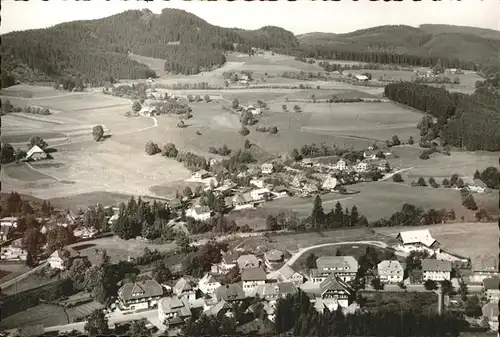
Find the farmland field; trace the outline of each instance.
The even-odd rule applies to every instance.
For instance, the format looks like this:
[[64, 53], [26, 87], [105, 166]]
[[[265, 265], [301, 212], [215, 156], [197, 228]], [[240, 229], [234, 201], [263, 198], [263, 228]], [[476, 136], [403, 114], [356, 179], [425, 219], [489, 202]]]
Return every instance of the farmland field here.
[[87, 303], [66, 309], [66, 313], [70, 322], [74, 322], [76, 318], [86, 316], [90, 314], [95, 310], [104, 308], [104, 305], [98, 302], [94, 301]]
[[32, 169], [25, 163], [18, 164], [13, 164], [4, 166], [4, 173], [1, 175], [5, 174], [12, 178], [23, 181], [29, 181], [27, 182], [42, 180], [47, 179], [53, 181], [54, 179], [48, 176], [36, 171]]
[[52, 326], [68, 324], [69, 322], [68, 317], [63, 308], [57, 305], [41, 304], [40, 305], [33, 307], [3, 319], [0, 322], [0, 329], [12, 329], [24, 326], [42, 324], [46, 326]]

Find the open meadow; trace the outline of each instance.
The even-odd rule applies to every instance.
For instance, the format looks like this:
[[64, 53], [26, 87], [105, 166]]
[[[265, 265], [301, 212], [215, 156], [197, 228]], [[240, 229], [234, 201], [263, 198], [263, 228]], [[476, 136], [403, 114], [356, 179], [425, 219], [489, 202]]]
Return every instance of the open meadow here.
[[68, 316], [65, 311], [61, 306], [49, 304], [41, 304], [20, 312], [3, 319], [0, 322], [0, 329], [12, 329], [27, 326], [31, 326], [41, 324], [45, 326], [54, 326], [68, 324], [69, 322]]

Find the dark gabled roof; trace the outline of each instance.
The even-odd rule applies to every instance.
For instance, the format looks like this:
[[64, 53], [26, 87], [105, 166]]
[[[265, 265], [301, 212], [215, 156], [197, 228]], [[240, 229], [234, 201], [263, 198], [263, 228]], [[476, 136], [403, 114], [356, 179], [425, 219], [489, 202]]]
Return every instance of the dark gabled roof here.
[[230, 251], [222, 254], [222, 259], [225, 264], [237, 264], [237, 259], [238, 259], [240, 255], [238, 252]]
[[320, 287], [322, 295], [325, 291], [332, 290], [339, 290], [346, 291], [350, 293], [351, 291], [350, 287], [345, 283], [338, 278], [335, 274], [330, 274], [324, 281], [320, 283]]
[[500, 278], [494, 277], [490, 278], [485, 278], [483, 281], [483, 286], [485, 290], [499, 290], [500, 280]]
[[242, 300], [246, 298], [245, 293], [242, 288], [240, 284], [236, 283], [233, 284], [223, 285], [217, 288], [216, 292], [216, 296], [218, 300], [222, 299], [226, 301]]
[[261, 268], [260, 267], [256, 267], [254, 268], [246, 268], [241, 271], [241, 280], [244, 281], [259, 281], [266, 280], [266, 275], [265, 271]]
[[[152, 280], [147, 280], [143, 282], [129, 283], [124, 284], [120, 289], [118, 293], [123, 300], [128, 301], [134, 299], [138, 299], [150, 297], [155, 297], [163, 295], [163, 289], [156, 281]], [[137, 294], [135, 296], [132, 294]]]
[[481, 255], [472, 259], [472, 271], [475, 272], [498, 272], [498, 266], [497, 259], [495, 256], [491, 255]]
[[433, 259], [424, 259], [421, 264], [422, 266], [422, 270], [425, 271], [434, 271], [451, 272], [452, 270], [452, 265], [450, 261], [441, 260]]

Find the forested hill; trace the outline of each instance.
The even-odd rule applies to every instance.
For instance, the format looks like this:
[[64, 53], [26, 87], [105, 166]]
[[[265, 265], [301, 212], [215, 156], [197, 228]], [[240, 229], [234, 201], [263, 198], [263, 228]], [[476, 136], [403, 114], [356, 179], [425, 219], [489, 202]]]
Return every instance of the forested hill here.
[[164, 9], [161, 14], [155, 14], [148, 10], [132, 10], [101, 19], [86, 21], [77, 21], [60, 24], [50, 28], [9, 33], [2, 36], [2, 44], [1, 48], [3, 73], [13, 73], [17, 78], [22, 75], [21, 69], [30, 68], [54, 78], [64, 75], [79, 75], [90, 82], [97, 83], [110, 78], [146, 78], [154, 76], [153, 72], [145, 66], [127, 58], [127, 53], [131, 51], [135, 54], [168, 60], [167, 67], [170, 71], [191, 74], [220, 65], [225, 62], [224, 51], [237, 49], [246, 53], [252, 46], [266, 49], [275, 48], [293, 48], [298, 46], [298, 41], [292, 33], [280, 28], [268, 26], [252, 31], [224, 28], [212, 25], [192, 14], [179, 9]]
[[498, 52], [500, 48], [500, 40], [496, 38], [500, 35], [499, 31], [467, 27], [439, 25], [424, 25], [419, 28], [408, 26], [401, 25], [397, 26], [382, 26], [359, 30], [345, 34], [313, 33], [299, 35], [298, 38], [301, 44], [302, 56], [307, 57], [317, 57], [335, 59], [347, 59], [358, 61], [393, 63], [403, 63], [426, 66], [431, 65], [439, 58], [445, 67], [451, 67], [467, 69], [475, 69], [485, 64], [498, 63]]

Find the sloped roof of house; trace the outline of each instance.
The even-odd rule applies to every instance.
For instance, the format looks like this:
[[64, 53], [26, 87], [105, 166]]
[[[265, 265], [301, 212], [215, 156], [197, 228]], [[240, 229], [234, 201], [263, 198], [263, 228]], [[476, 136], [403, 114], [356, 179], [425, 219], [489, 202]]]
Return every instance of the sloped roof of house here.
[[400, 232], [397, 237], [402, 239], [403, 244], [420, 243], [421, 243], [427, 246], [427, 247], [431, 247], [436, 241], [432, 236], [429, 231], [430, 230], [413, 230], [415, 231], [410, 231]]
[[209, 172], [203, 169], [200, 170], [195, 172], [194, 174], [197, 175], [205, 175], [209, 174]]
[[278, 192], [285, 192], [289, 190], [285, 187], [287, 186], [281, 185], [277, 185], [279, 186], [275, 186], [273, 189], [273, 191]]
[[251, 254], [246, 254], [238, 257], [237, 262], [240, 269], [242, 270], [249, 267], [246, 266], [259, 266], [259, 261], [255, 255]]
[[258, 285], [256, 289], [255, 293], [262, 297], [267, 296], [275, 296], [279, 295], [279, 288], [276, 283], [268, 283], [266, 284]]
[[279, 293], [283, 295], [292, 294], [296, 293], [298, 290], [294, 283], [292, 282], [280, 282], [276, 284], [278, 285]]
[[377, 265], [379, 271], [383, 271], [387, 272], [394, 271], [403, 271], [403, 268], [400, 262], [396, 260], [384, 260], [379, 263], [378, 266]]
[[496, 277], [493, 277], [489, 278], [485, 278], [483, 281], [483, 286], [485, 290], [498, 290], [499, 288], [500, 282], [500, 278]]
[[339, 269], [343, 269], [348, 268], [347, 270], [351, 272], [358, 272], [358, 262], [354, 257], [350, 256], [323, 256], [316, 259], [316, 263], [319, 270], [331, 268]]
[[498, 307], [498, 303], [493, 302], [489, 302], [482, 307], [482, 312], [483, 316], [488, 318], [489, 320], [493, 321], [497, 321], [498, 319], [499, 312]]
[[[152, 280], [145, 280], [147, 281], [131, 283], [131, 282], [125, 284], [119, 289], [118, 293], [123, 300], [128, 301], [134, 299], [136, 299], [161, 296], [163, 293], [163, 289], [156, 281]], [[135, 296], [134, 294], [140, 294]]]
[[225, 310], [229, 310], [231, 309], [231, 305], [226, 301], [223, 299], [220, 301], [205, 312], [205, 315], [210, 316], [218, 316], [220, 312], [224, 311]]
[[225, 301], [242, 300], [246, 297], [245, 293], [242, 288], [240, 284], [236, 283], [232, 284], [224, 285], [219, 286], [216, 291], [216, 296], [219, 300], [224, 299]]
[[248, 203], [254, 201], [254, 200], [250, 193], [248, 192], [240, 194], [239, 194], [233, 197], [233, 202], [236, 203]]
[[210, 273], [206, 273], [200, 280], [199, 282], [200, 284], [203, 283], [207, 284], [214, 283], [219, 283], [219, 281]]
[[187, 317], [191, 316], [191, 311], [188, 304], [184, 301], [180, 299], [176, 296], [172, 296], [170, 297], [165, 297], [160, 300], [158, 305], [160, 306], [165, 314], [176, 313], [181, 317]]
[[334, 177], [329, 177], [323, 182], [322, 187], [325, 188], [335, 188], [337, 184], [337, 179]]
[[183, 292], [192, 291], [193, 289], [191, 285], [191, 281], [188, 279], [184, 277], [181, 277], [176, 283], [173, 288], [173, 291], [178, 294]]
[[452, 265], [450, 261], [441, 260], [433, 259], [424, 259], [422, 262], [422, 270], [425, 271], [432, 271], [451, 272], [452, 270]]
[[356, 79], [361, 80], [368, 80], [368, 77], [365, 75], [355, 75]]
[[194, 213], [196, 213], [198, 215], [209, 213], [210, 213], [210, 208], [207, 206], [195, 206], [193, 209]]
[[80, 253], [72, 248], [70, 247], [64, 247], [66, 248], [59, 249], [53, 252], [51, 256], [56, 257], [57, 257], [63, 260], [68, 259], [72, 259], [80, 256]]
[[238, 252], [234, 251], [230, 251], [222, 254], [222, 261], [226, 264], [237, 264], [238, 259], [240, 255]]
[[45, 153], [45, 151], [41, 149], [38, 145], [34, 145], [27, 153], [26, 156], [28, 158], [32, 156], [33, 154], [38, 153]]
[[282, 266], [278, 271], [285, 279], [288, 279], [293, 276], [296, 272], [290, 265], [286, 264]]
[[350, 293], [351, 291], [348, 285], [339, 279], [337, 277], [335, 274], [330, 274], [324, 281], [320, 283], [320, 286], [321, 294], [329, 290], [340, 290], [345, 291]]
[[479, 255], [474, 258], [473, 258], [471, 262], [472, 266], [472, 271], [475, 272], [498, 272], [498, 261], [496, 257], [492, 255]]
[[477, 187], [487, 188], [487, 186], [482, 180], [478, 179], [474, 179], [473, 181], [474, 185], [479, 186]]
[[246, 268], [241, 271], [241, 280], [244, 281], [265, 281], [266, 279], [266, 275], [265, 271], [261, 268], [260, 267], [256, 267], [254, 268]]
[[283, 259], [284, 255], [285, 254], [281, 251], [276, 249], [274, 249], [265, 253], [266, 258], [270, 261], [278, 261]]

